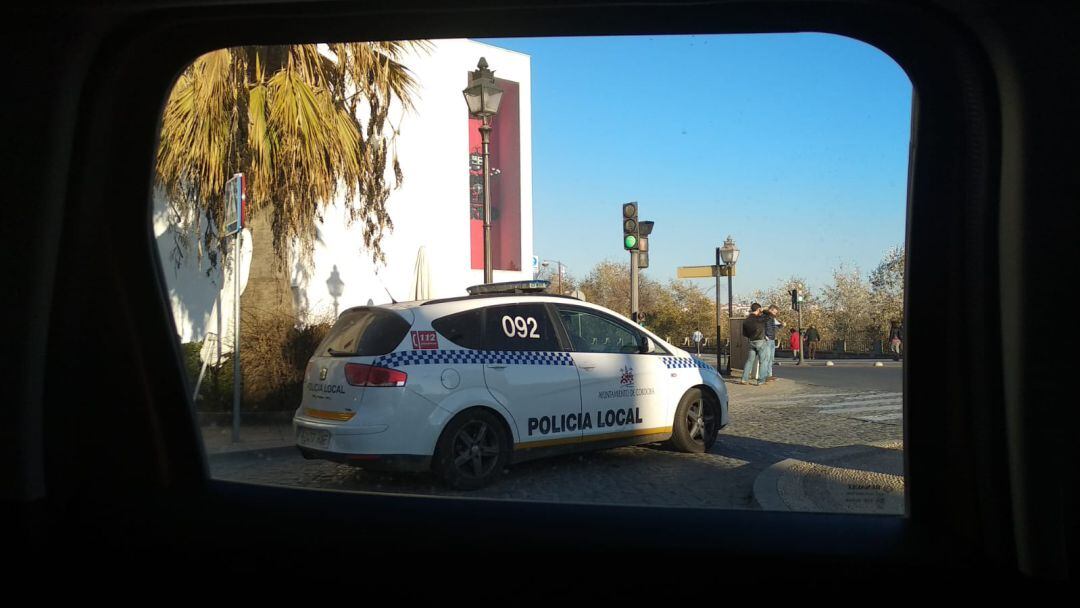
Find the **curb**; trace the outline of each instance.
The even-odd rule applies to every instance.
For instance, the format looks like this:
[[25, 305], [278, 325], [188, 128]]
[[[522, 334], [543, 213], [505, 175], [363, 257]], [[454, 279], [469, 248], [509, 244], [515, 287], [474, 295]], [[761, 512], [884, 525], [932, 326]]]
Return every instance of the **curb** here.
[[792, 469], [795, 462], [801, 462], [794, 459], [786, 459], [768, 467], [755, 478], [753, 485], [753, 496], [760, 509], [770, 511], [791, 511], [790, 507], [781, 499], [778, 489], [780, 477]]
[[[888, 441], [876, 444], [860, 445], [837, 449], [820, 449], [818, 453], [826, 452], [819, 458], [814, 458], [813, 453], [803, 457], [809, 460], [789, 458], [773, 464], [757, 475], [753, 484], [753, 497], [760, 509], [772, 511], [863, 513], [903, 515], [903, 476], [876, 472], [855, 467], [844, 467], [846, 459], [850, 465], [860, 456], [869, 455], [880, 449], [897, 449], [896, 442]], [[886, 481], [881, 485], [862, 486], [858, 481], [852, 486], [853, 476]], [[846, 503], [838, 503], [835, 499], [838, 488], [845, 493]], [[895, 488], [889, 489], [889, 483], [896, 484], [897, 477], [901, 486], [899, 501]]]

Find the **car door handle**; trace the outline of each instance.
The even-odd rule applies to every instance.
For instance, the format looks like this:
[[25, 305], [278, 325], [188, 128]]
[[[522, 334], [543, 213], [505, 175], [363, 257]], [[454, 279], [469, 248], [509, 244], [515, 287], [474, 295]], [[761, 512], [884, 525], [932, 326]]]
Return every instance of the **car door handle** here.
[[587, 371], [592, 371], [597, 366], [593, 365], [589, 365], [591, 366], [579, 366], [583, 369]]
[[497, 369], [499, 370], [504, 369], [508, 366], [506, 365], [489, 365], [489, 368], [493, 369]]

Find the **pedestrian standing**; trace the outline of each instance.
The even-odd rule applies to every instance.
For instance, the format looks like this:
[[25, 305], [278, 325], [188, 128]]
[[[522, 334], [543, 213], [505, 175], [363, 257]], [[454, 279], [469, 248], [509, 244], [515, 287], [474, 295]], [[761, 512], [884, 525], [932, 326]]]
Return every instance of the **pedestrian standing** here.
[[815, 327], [812, 325], [806, 330], [806, 341], [808, 348], [808, 358], [812, 360], [816, 358], [816, 347], [817, 343], [820, 339], [820, 335]]
[[742, 326], [743, 336], [749, 340], [749, 350], [748, 357], [744, 365], [740, 384], [748, 384], [755, 363], [759, 363], [759, 371], [756, 380], [758, 387], [765, 383], [765, 373], [766, 354], [768, 346], [765, 336], [765, 320], [761, 305], [757, 303], [753, 303], [750, 308], [750, 313], [744, 321]]
[[778, 335], [777, 336], [778, 329], [784, 327], [784, 323], [778, 319], [779, 309], [776, 305], [770, 305], [765, 314], [766, 325], [765, 330], [768, 347], [767, 355], [769, 359], [765, 365], [765, 381], [776, 380], [772, 373], [772, 369], [775, 359], [775, 353]]
[[801, 364], [801, 336], [796, 328], [792, 328], [790, 332], [789, 343], [792, 353], [792, 359], [797, 361], [796, 365]]
[[890, 344], [890, 348], [893, 354], [894, 361], [899, 361], [901, 357], [901, 354], [903, 335], [902, 323], [894, 321], [890, 330], [890, 334], [889, 338]]

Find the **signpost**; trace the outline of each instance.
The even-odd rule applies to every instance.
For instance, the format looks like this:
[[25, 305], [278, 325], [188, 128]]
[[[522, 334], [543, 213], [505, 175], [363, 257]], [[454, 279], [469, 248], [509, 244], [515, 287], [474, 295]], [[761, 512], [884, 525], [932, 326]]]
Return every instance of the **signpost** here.
[[703, 334], [699, 330], [695, 330], [692, 336], [693, 341], [697, 344], [697, 353], [700, 357], [701, 351], [701, 342], [703, 338]]
[[[721, 311], [720, 277], [730, 277], [735, 275], [734, 266], [722, 264], [721, 257], [721, 248], [717, 247], [716, 252], [716, 264], [706, 266], [693, 266], [677, 267], [677, 278], [715, 278], [716, 297], [715, 301], [716, 311], [715, 317], [716, 327], [717, 364], [719, 368], [720, 362]], [[696, 331], [695, 335], [695, 342], [700, 332]], [[700, 355], [700, 343], [698, 343], [698, 352]]]
[[226, 184], [225, 191], [226, 195], [225, 214], [226, 218], [225, 236], [234, 236], [234, 272], [233, 351], [233, 403], [232, 442], [240, 442], [240, 404], [242, 397], [240, 358], [240, 258], [242, 230], [246, 220], [246, 179], [243, 173], [236, 173]]

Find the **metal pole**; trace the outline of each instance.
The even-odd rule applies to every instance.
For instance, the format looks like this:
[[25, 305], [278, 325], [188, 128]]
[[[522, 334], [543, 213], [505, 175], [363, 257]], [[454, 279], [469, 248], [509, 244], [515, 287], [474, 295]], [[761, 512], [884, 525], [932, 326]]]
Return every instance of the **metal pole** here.
[[636, 324], [639, 320], [639, 313], [638, 309], [639, 305], [638, 288], [638, 252], [635, 250], [631, 250], [631, 271], [630, 280], [631, 302], [631, 318]]
[[562, 295], [563, 293], [561, 286], [562, 269], [562, 265], [560, 261], [557, 261], [558, 275], [559, 273], [558, 282], [558, 289], [559, 295]]
[[721, 287], [720, 274], [721, 260], [720, 247], [717, 247], [715, 253], [716, 257], [715, 261], [716, 271], [715, 281], [716, 293], [715, 307], [716, 317], [716, 334], [717, 368], [720, 364], [721, 322]]
[[483, 226], [484, 236], [484, 283], [489, 284], [493, 282], [493, 270], [491, 240], [491, 207], [490, 184], [489, 153], [489, 144], [491, 128], [489, 122], [490, 118], [485, 116], [479, 129], [482, 137], [484, 210]]
[[242, 233], [238, 229], [234, 241], [234, 306], [233, 357], [233, 394], [233, 409], [232, 442], [240, 442], [240, 411], [241, 393], [240, 332], [240, 257]]
[[[729, 298], [728, 302], [729, 314], [729, 325], [731, 320], [733, 317], [733, 293], [732, 289], [733, 273], [732, 274], [733, 267], [729, 267], [728, 272], [728, 284]], [[731, 348], [734, 337], [733, 335], [729, 335], [729, 353], [726, 365], [725, 375], [730, 377], [732, 375], [731, 358]]]

